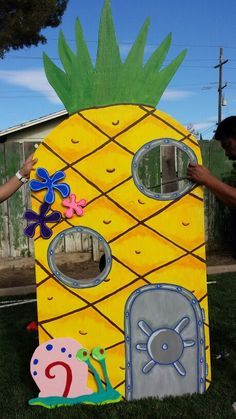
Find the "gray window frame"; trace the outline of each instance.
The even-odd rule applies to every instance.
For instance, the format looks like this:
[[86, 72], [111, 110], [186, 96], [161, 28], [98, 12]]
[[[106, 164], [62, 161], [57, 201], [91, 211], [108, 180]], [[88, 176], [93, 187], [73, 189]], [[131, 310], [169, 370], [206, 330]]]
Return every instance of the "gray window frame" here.
[[[94, 287], [100, 285], [106, 278], [109, 273], [111, 269], [112, 261], [112, 257], [111, 250], [108, 244], [104, 238], [94, 230], [90, 228], [81, 226], [76, 226], [65, 230], [57, 234], [48, 247], [48, 251], [47, 255], [48, 263], [50, 268], [57, 280], [68, 287], [80, 289]], [[80, 280], [74, 279], [62, 273], [58, 268], [55, 262], [55, 249], [59, 241], [68, 235], [73, 233], [82, 233], [89, 234], [94, 236], [102, 243], [104, 251], [106, 262], [105, 268], [103, 270], [100, 274], [90, 280], [88, 279], [82, 279]]]
[[144, 145], [136, 152], [132, 161], [132, 174], [134, 182], [139, 191], [150, 198], [157, 200], [163, 201], [168, 200], [174, 200], [186, 194], [192, 189], [195, 184], [189, 180], [185, 187], [176, 192], [166, 193], [156, 193], [151, 191], [144, 186], [138, 174], [138, 170], [139, 164], [144, 155], [151, 150], [158, 146], [165, 145], [172, 145], [186, 153], [189, 158], [190, 162], [194, 164], [198, 163], [197, 156], [191, 148], [185, 144], [179, 141], [169, 138], [164, 138], [160, 139], [156, 139], [149, 142]]

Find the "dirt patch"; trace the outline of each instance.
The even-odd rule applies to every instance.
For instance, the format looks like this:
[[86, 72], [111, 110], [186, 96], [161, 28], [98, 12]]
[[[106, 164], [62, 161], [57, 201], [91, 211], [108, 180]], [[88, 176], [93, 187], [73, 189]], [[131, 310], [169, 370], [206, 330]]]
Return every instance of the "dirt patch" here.
[[16, 269], [4, 269], [0, 271], [0, 288], [18, 287], [27, 285], [31, 285], [35, 284], [35, 273], [34, 268], [29, 268], [25, 269], [20, 268]]
[[[7, 258], [0, 261], [0, 288], [18, 287], [28, 285], [35, 285], [35, 275], [34, 258]], [[93, 278], [100, 273], [99, 266], [99, 262], [94, 262], [90, 260], [90, 254], [80, 254], [70, 255], [70, 259], [68, 261], [68, 256], [60, 255], [57, 262], [60, 270], [62, 272], [68, 276], [75, 279], [86, 279]], [[228, 265], [236, 265], [236, 259], [228, 252], [212, 252], [207, 254], [207, 266]]]
[[[0, 288], [18, 287], [28, 285], [35, 285], [35, 273], [34, 258], [7, 258], [1, 261], [0, 270]], [[61, 254], [56, 257], [56, 263], [61, 272], [70, 277], [77, 280], [82, 279], [88, 279], [96, 277], [100, 273], [99, 262], [91, 260], [91, 254], [84, 253], [82, 254], [77, 254], [67, 255]]]
[[228, 265], [236, 265], [236, 258], [233, 257], [231, 252], [229, 251], [224, 251], [220, 252], [211, 252], [207, 253], [207, 266]]
[[[31, 285], [35, 284], [35, 271], [34, 267], [30, 267], [26, 268], [4, 269], [0, 271], [0, 288], [18, 287], [27, 285]], [[72, 278], [77, 280], [82, 279], [88, 279], [96, 277], [100, 273], [99, 268], [99, 262], [84, 261], [86, 262], [67, 264], [67, 263], [59, 265], [60, 271], [66, 275]]]

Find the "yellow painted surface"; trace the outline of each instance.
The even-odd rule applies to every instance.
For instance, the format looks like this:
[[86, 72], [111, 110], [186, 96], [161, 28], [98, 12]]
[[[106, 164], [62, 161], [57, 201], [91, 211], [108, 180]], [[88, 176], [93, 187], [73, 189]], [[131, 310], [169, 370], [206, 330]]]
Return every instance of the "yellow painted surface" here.
[[71, 116], [68, 120], [64, 122], [57, 127], [48, 135], [47, 140], [47, 146], [53, 150], [53, 153], [55, 153], [68, 163], [73, 163], [78, 160], [87, 155], [91, 152], [98, 148], [102, 145], [108, 140], [107, 136], [102, 133], [96, 129], [93, 125], [85, 120], [80, 116], [80, 115], [76, 114]]
[[[52, 337], [73, 337], [88, 349], [102, 345], [108, 349], [107, 365], [111, 382], [124, 395], [125, 366], [124, 343], [124, 307], [127, 300], [134, 290], [148, 283], [170, 283], [182, 286], [194, 293], [204, 311], [208, 325], [208, 316], [204, 235], [202, 190], [199, 186], [177, 201], [157, 201], [142, 194], [135, 186], [132, 179], [131, 165], [134, 154], [147, 142], [165, 137], [181, 141], [192, 149], [201, 163], [200, 150], [194, 137], [182, 126], [167, 115], [150, 107], [134, 105], [117, 105], [108, 107], [89, 109], [72, 116], [51, 132], [34, 154], [38, 159], [37, 167], [45, 167], [51, 175], [58, 170], [65, 170], [66, 180], [78, 199], [85, 198], [88, 203], [84, 210], [84, 216], [62, 221], [53, 228], [53, 235], [48, 241], [39, 237], [38, 228], [35, 237], [35, 247], [39, 338], [41, 343]], [[96, 287], [80, 290], [64, 286], [52, 275], [47, 260], [47, 249], [57, 234], [72, 226], [80, 226], [92, 228], [108, 241], [114, 258], [111, 269], [106, 280]], [[207, 379], [210, 380], [209, 326], [205, 325], [206, 353], [209, 371]], [[33, 210], [37, 211], [43, 200], [43, 192], [34, 193]], [[65, 210], [58, 195], [51, 209], [61, 211]], [[90, 375], [89, 386], [96, 389], [93, 379]]]
[[[81, 115], [89, 121], [95, 126], [96, 126], [101, 130], [107, 135], [111, 137], [119, 135], [124, 131], [131, 128], [129, 127], [141, 120], [145, 116], [145, 112], [138, 106], [134, 105], [115, 105], [106, 107], [94, 108], [82, 111]], [[147, 110], [151, 110], [154, 108], [147, 107], [146, 106]]]
[[169, 239], [170, 239], [182, 247], [188, 250], [194, 249], [203, 243], [204, 239], [204, 219], [202, 209], [202, 202], [190, 196], [185, 196], [174, 205], [144, 223], [151, 227]]
[[[84, 159], [78, 163], [74, 165], [75, 169], [82, 173], [85, 177], [98, 186], [101, 190], [105, 192], [131, 176], [131, 170], [130, 159], [132, 155], [117, 145], [112, 143], [109, 143], [102, 148], [97, 151], [93, 154]], [[92, 167], [96, 170], [91, 170]]]
[[119, 238], [111, 244], [112, 253], [117, 257], [125, 264], [141, 276], [157, 267], [157, 260], [158, 262], [158, 266], [165, 264], [183, 255], [185, 252], [151, 230], [143, 226], [138, 226], [137, 228], [130, 231], [124, 236]]
[[[130, 215], [124, 212], [117, 206], [107, 198], [103, 196], [94, 201], [86, 207], [85, 211], [85, 215], [79, 220], [81, 224], [97, 231], [104, 237], [106, 241], [109, 241], [120, 234], [125, 230], [127, 230], [136, 225], [138, 223]], [[74, 217], [70, 220], [73, 225], [78, 225], [78, 218]]]
[[134, 215], [139, 220], [143, 220], [161, 210], [167, 206], [169, 202], [163, 201], [157, 201], [149, 198], [139, 191], [135, 185], [132, 179], [131, 179], [112, 190], [112, 191], [107, 194], [116, 202], [127, 210], [130, 214]]

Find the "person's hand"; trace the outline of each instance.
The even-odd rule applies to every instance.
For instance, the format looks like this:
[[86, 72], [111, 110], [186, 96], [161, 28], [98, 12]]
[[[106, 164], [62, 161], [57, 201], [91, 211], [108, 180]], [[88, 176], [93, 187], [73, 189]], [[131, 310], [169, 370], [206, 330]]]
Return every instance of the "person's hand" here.
[[205, 185], [207, 182], [212, 176], [211, 172], [206, 167], [196, 164], [189, 164], [188, 168], [187, 169], [187, 177], [194, 182], [200, 185]]
[[26, 178], [28, 179], [30, 177], [30, 173], [33, 167], [34, 166], [38, 159], [37, 158], [33, 158], [34, 153], [32, 153], [27, 159], [24, 163], [21, 169], [20, 170], [21, 175]]

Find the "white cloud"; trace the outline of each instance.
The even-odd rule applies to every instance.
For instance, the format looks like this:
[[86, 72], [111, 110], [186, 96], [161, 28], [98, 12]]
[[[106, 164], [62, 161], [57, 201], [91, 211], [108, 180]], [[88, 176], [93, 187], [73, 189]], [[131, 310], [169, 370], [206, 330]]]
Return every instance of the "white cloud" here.
[[216, 127], [217, 120], [217, 116], [216, 115], [214, 116], [210, 116], [204, 121], [194, 122], [190, 122], [190, 125], [197, 131], [206, 131], [210, 130], [210, 128], [214, 129], [214, 127]]
[[[25, 88], [32, 91], [40, 93], [41, 95], [45, 97], [51, 102], [57, 104], [61, 102], [52, 88], [49, 84], [47, 80], [43, 69], [32, 69], [30, 70], [0, 70], [0, 80], [4, 81], [10, 84]], [[185, 90], [179, 90], [169, 89], [171, 90], [166, 90], [162, 96], [161, 100], [166, 101], [176, 101], [187, 98], [195, 93]]]
[[216, 115], [210, 117], [209, 118], [208, 116], [207, 121], [211, 122], [216, 123], [218, 119], [218, 116]]
[[212, 122], [201, 122], [197, 123], [194, 123], [192, 124], [195, 130], [198, 131], [199, 131], [212, 127]]
[[194, 93], [190, 91], [184, 90], [176, 90], [172, 89], [168, 90], [168, 88], [163, 94], [161, 100], [164, 101], [176, 101], [178, 100], [187, 98], [193, 95]]
[[17, 85], [15, 86], [23, 87], [32, 91], [37, 92], [41, 94], [46, 97], [49, 101], [57, 104], [61, 102], [54, 91], [49, 84], [47, 80], [43, 69], [34, 69], [30, 70], [7, 70], [9, 71], [4, 70], [0, 70], [0, 80], [4, 81], [10, 84]]

